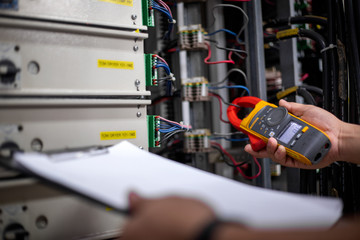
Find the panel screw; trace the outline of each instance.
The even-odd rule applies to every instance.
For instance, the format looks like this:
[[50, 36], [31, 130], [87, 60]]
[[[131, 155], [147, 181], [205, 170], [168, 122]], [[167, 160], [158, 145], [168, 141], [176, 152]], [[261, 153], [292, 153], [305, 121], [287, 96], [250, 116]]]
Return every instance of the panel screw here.
[[142, 150], [145, 149], [141, 146], [138, 147]]
[[137, 112], [137, 114], [136, 114], [139, 119], [142, 115], [141, 112]]
[[139, 86], [141, 82], [139, 81], [141, 80], [137, 79], [135, 81], [135, 85], [138, 86]]
[[46, 217], [42, 215], [43, 216], [39, 216], [36, 220], [36, 225], [38, 229], [45, 229], [47, 227], [48, 223], [48, 221]]
[[32, 140], [31, 143], [31, 149], [34, 151], [38, 152], [42, 151], [43, 147], [43, 143], [40, 139], [36, 138]]
[[132, 14], [131, 17], [132, 20], [136, 20], [137, 19], [137, 15], [136, 14]]
[[136, 44], [133, 48], [133, 49], [135, 52], [139, 50], [139, 48]]

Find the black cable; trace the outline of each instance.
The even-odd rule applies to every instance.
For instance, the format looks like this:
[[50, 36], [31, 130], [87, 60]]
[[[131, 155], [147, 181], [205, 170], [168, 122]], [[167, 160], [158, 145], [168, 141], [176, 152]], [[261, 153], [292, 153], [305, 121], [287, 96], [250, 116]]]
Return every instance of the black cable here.
[[324, 109], [329, 110], [331, 110], [331, 84], [329, 80], [329, 73], [330, 69], [328, 65], [328, 50], [326, 50], [327, 44], [324, 38], [319, 34], [311, 30], [301, 29], [299, 31], [299, 36], [304, 37], [306, 37], [314, 40], [319, 46], [319, 47], [321, 54], [323, 63], [322, 84], [324, 95], [323, 99], [324, 99], [323, 105]]
[[[330, 100], [330, 107], [331, 111], [335, 116], [340, 117], [339, 114], [340, 111], [338, 97], [339, 99], [338, 84], [338, 67], [337, 54], [335, 54], [336, 48], [333, 48], [328, 50], [329, 58], [329, 67], [330, 65], [329, 72], [329, 78], [331, 90], [331, 95], [329, 96]], [[328, 44], [331, 45], [336, 45], [336, 37], [334, 15], [334, 0], [329, 0], [328, 3]]]
[[[315, 100], [313, 96], [310, 92], [312, 92], [316, 94], [321, 97], [323, 97], [323, 90], [320, 88], [314, 86], [306, 85], [305, 84], [300, 86], [295, 87], [291, 87], [282, 91], [279, 92], [275, 95], [269, 96], [268, 99], [269, 101], [274, 102], [277, 100], [279, 100], [295, 93], [300, 96], [304, 98], [305, 103], [315, 105], [317, 105]], [[293, 91], [288, 91], [289, 89], [293, 89]]]
[[230, 106], [234, 106], [239, 108], [241, 107], [237, 105], [226, 101], [224, 99], [222, 96], [214, 92], [210, 91], [208, 92], [214, 95], [215, 95], [220, 98], [223, 103]]
[[308, 91], [313, 92], [321, 96], [323, 95], [323, 90], [320, 88], [315, 86], [307, 85], [303, 84], [302, 86], [301, 84], [301, 88], [305, 88]]
[[284, 18], [276, 19], [272, 20], [268, 23], [263, 26], [263, 29], [270, 28], [274, 28], [291, 24], [304, 24], [309, 23], [318, 25], [325, 26], [327, 25], [327, 21], [325, 18], [317, 16], [295, 16], [297, 17]]
[[[347, 58], [349, 65], [349, 80], [350, 92], [349, 96], [350, 102], [350, 117], [349, 121], [358, 124], [360, 120], [359, 118], [360, 88], [360, 71], [359, 67], [360, 61], [357, 32], [359, 31], [356, 27], [355, 18], [356, 4], [354, 7], [354, 2], [350, 0], [344, 0], [345, 8], [345, 21], [347, 53]], [[357, 185], [353, 185], [353, 181], [357, 178], [351, 174], [351, 171], [357, 168], [357, 166], [352, 164], [346, 163], [348, 164], [344, 164], [344, 171], [346, 171], [346, 175], [344, 177], [344, 181], [343, 185], [344, 189], [344, 195], [342, 196], [344, 203], [344, 212], [355, 212], [360, 204], [357, 197], [360, 191]]]
[[[264, 38], [264, 43], [272, 42], [280, 40], [283, 40], [296, 37], [304, 37], [309, 38], [313, 40], [318, 44], [320, 51], [322, 57], [323, 65], [322, 84], [324, 93], [324, 109], [329, 110], [330, 110], [331, 106], [331, 98], [328, 97], [331, 96], [331, 86], [329, 80], [329, 72], [330, 70], [328, 64], [328, 53], [327, 53], [329, 49], [326, 49], [327, 45], [326, 40], [320, 34], [315, 32], [315, 31], [304, 29], [298, 29], [298, 31], [293, 33], [281, 35], [280, 34], [275, 36], [275, 35], [268, 36]], [[293, 29], [291, 30], [295, 30], [297, 29]]]
[[350, 52], [349, 50], [350, 55], [348, 58], [351, 72], [349, 73], [353, 75], [352, 82], [352, 83], [355, 88], [354, 104], [356, 108], [357, 114], [353, 120], [353, 123], [359, 123], [359, 106], [358, 106], [360, 102], [359, 98], [360, 84], [360, 69], [359, 48], [358, 50], [356, 31], [354, 11], [353, 1], [351, 0], [345, 0], [346, 19], [347, 21], [346, 26], [348, 27], [348, 31], [347, 33], [349, 37], [350, 42], [348, 48], [349, 46]]
[[[354, 12], [355, 26], [358, 43], [358, 46], [360, 46], [360, 5], [359, 1], [354, 1]], [[359, 50], [359, 56], [360, 54], [360, 48]]]
[[215, 145], [212, 145], [211, 147], [219, 151], [219, 153], [220, 153], [223, 160], [225, 164], [229, 166], [234, 168], [239, 167], [247, 163], [248, 162], [243, 162], [235, 165], [235, 164], [229, 162], [225, 159], [229, 159], [227, 157], [221, 149], [221, 148]]
[[338, 75], [339, 89], [340, 115], [342, 116], [341, 120], [348, 122], [348, 67], [346, 49], [345, 42], [346, 44], [345, 25], [345, 18], [343, 4], [343, 0], [335, 0], [335, 6], [336, 14], [335, 12], [336, 24], [337, 43], [338, 65]]
[[305, 102], [305, 103], [313, 105], [316, 105], [316, 102], [314, 98], [309, 91], [308, 92], [305, 88], [299, 87], [297, 90], [297, 94], [303, 97]]

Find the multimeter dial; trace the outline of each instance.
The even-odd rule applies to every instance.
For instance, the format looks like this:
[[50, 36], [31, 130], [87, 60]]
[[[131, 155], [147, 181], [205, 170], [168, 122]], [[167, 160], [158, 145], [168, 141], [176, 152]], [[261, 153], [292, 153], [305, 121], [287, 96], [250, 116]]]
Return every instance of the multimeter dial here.
[[265, 120], [266, 122], [269, 126], [273, 126], [277, 125], [286, 117], [288, 112], [286, 108], [282, 107], [277, 107], [279, 108], [275, 108], [267, 115]]

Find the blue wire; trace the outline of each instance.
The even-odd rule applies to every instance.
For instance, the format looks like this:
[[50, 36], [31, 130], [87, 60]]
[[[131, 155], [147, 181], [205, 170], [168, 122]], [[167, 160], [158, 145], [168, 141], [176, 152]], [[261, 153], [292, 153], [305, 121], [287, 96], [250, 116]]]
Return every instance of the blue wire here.
[[215, 89], [213, 90], [218, 89], [229, 88], [227, 89], [235, 88], [239, 88], [243, 89], [247, 91], [248, 95], [250, 95], [250, 92], [248, 88], [244, 86], [239, 85], [236, 85], [232, 86], [217, 86], [209, 87], [209, 89]]
[[156, 64], [155, 67], [158, 68], [163, 67], [168, 75], [172, 74], [171, 73], [169, 66], [168, 66], [165, 64]]
[[220, 32], [226, 32], [236, 37], [237, 35], [237, 34], [227, 29], [220, 29], [216, 31], [211, 33], [206, 34], [205, 36], [211, 36], [216, 34]]
[[171, 127], [167, 126], [163, 127], [165, 126], [160, 126], [160, 129], [165, 130], [170, 130], [168, 129], [174, 130], [181, 129], [181, 127], [174, 127], [176, 126]]
[[170, 66], [161, 60], [157, 58], [156, 62], [154, 63], [157, 64], [164, 64], [168, 66], [168, 67]]
[[161, 120], [159, 121], [164, 122], [168, 124], [168, 127], [170, 125], [171, 126], [175, 126], [181, 128], [181, 126], [180, 126], [177, 124], [176, 124], [169, 122]]
[[153, 3], [151, 4], [153, 9], [157, 10], [167, 15], [167, 16], [169, 20], [169, 22], [168, 31], [164, 37], [167, 38], [165, 37], [169, 38], [171, 32], [172, 32], [173, 27], [174, 23], [173, 25], [173, 19], [169, 11], [165, 8], [161, 6], [157, 3], [153, 1], [150, 1]]
[[163, 133], [167, 133], [172, 132], [180, 129], [159, 129], [159, 132]]
[[167, 15], [168, 19], [169, 17], [170, 22], [173, 22], [173, 19], [170, 14], [166, 9], [159, 7], [161, 6], [157, 7], [158, 6], [153, 6], [152, 8], [161, 12]]
[[227, 141], [232, 141], [236, 142], [247, 141], [250, 139], [248, 138], [237, 139], [227, 138], [223, 138]]

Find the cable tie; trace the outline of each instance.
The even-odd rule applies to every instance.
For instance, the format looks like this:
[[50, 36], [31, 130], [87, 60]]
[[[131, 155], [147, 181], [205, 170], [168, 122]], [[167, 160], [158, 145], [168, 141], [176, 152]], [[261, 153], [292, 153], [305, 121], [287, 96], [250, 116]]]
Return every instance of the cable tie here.
[[171, 74], [168, 76], [172, 77], [169, 79], [172, 81], [176, 81], [176, 79], [173, 73], [169, 73]]
[[322, 53], [328, 50], [335, 48], [337, 48], [337, 45], [333, 44], [329, 44], [329, 46], [324, 48], [319, 52]]
[[174, 19], [171, 20], [171, 22], [168, 18], [168, 22], [172, 24], [176, 24], [176, 20]]

